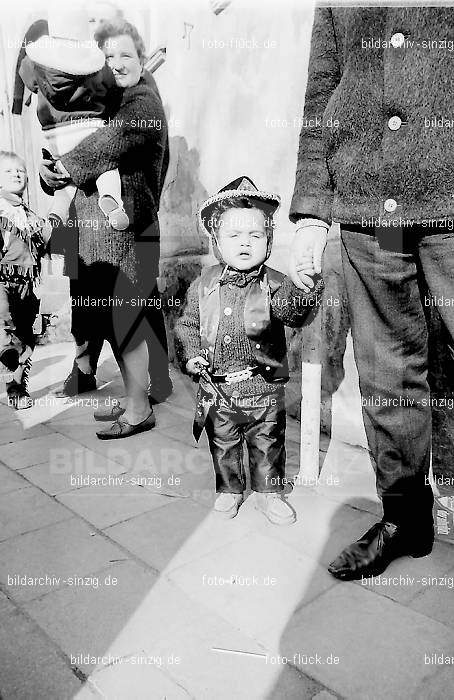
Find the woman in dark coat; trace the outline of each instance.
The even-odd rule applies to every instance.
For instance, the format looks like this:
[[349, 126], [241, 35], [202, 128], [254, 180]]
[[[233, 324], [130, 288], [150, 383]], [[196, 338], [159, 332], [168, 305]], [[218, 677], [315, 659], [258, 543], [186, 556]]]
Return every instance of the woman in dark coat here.
[[[110, 342], [121, 369], [127, 395], [124, 413], [106, 430], [97, 433], [101, 439], [124, 437], [154, 427], [155, 420], [147, 398], [148, 376], [148, 352], [145, 338], [150, 306], [155, 300], [155, 287], [159, 261], [159, 236], [158, 205], [168, 162], [167, 124], [159, 93], [143, 76], [144, 44], [132, 24], [122, 21], [103, 26], [97, 37], [120, 92], [120, 107], [101, 130], [87, 138], [69, 153], [62, 157], [60, 163], [78, 189], [75, 199], [78, 230], [78, 255], [73, 258], [66, 252], [66, 268], [71, 277], [72, 326], [78, 348], [91, 339], [104, 338]], [[126, 231], [117, 231], [111, 228], [100, 212], [95, 180], [102, 172], [119, 168], [122, 184], [122, 199], [131, 224]], [[76, 269], [70, 270], [71, 262], [76, 262]]]

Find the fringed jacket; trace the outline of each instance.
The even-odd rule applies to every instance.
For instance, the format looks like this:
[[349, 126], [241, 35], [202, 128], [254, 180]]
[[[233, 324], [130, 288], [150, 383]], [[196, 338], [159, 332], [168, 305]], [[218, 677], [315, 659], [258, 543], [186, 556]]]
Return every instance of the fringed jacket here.
[[41, 260], [46, 251], [51, 232], [51, 227], [48, 221], [36, 215], [23, 201], [21, 197], [4, 191], [0, 191], [0, 283], [31, 284], [39, 278]]

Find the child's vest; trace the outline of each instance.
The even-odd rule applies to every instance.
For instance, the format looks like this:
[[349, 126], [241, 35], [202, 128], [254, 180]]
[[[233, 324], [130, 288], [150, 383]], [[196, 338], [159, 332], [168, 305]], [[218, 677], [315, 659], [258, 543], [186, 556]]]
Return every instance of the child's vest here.
[[[243, 322], [247, 336], [251, 343], [251, 348], [263, 376], [270, 382], [284, 382], [288, 380], [287, 350], [284, 325], [280, 320], [272, 318], [271, 311], [274, 296], [280, 287], [284, 278], [283, 274], [264, 265], [259, 277], [248, 287], [244, 310], [244, 319], [238, 319], [238, 323]], [[210, 364], [210, 369], [213, 369], [214, 350], [218, 331], [220, 314], [220, 278], [224, 266], [216, 265], [205, 270], [202, 274], [199, 286], [199, 300], [201, 345]]]

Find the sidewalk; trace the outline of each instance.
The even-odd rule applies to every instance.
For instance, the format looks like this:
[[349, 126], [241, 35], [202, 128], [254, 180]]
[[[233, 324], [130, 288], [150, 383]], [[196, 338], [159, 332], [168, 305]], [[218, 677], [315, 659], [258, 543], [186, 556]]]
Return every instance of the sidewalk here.
[[[315, 489], [299, 485], [288, 497], [298, 514], [298, 522], [288, 529], [271, 526], [255, 508], [250, 496], [233, 521], [218, 521], [210, 511], [214, 500], [212, 470], [204, 435], [196, 449], [191, 435], [194, 385], [174, 371], [175, 392], [165, 404], [156, 407], [157, 428], [127, 440], [108, 442], [97, 440], [92, 414], [97, 402], [122, 393], [122, 382], [106, 345], [98, 378], [99, 392], [69, 401], [51, 400], [48, 392], [66, 376], [73, 360], [70, 343], [37, 348], [31, 382], [32, 395], [42, 404], [15, 414], [0, 395], [0, 696], [3, 700], [96, 699], [122, 700], [303, 699], [445, 698], [454, 682], [454, 641], [454, 546], [437, 542], [430, 558], [396, 560], [375, 585], [337, 582], [325, 569], [337, 552], [375, 522], [379, 510], [366, 451], [332, 439], [326, 454], [322, 451], [324, 483]], [[299, 425], [290, 421], [288, 432], [289, 474], [297, 472]]]

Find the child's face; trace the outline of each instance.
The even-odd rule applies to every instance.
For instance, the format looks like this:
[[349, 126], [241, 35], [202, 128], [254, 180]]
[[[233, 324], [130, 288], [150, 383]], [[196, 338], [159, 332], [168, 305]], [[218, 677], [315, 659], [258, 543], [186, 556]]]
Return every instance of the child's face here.
[[21, 161], [9, 158], [2, 158], [0, 161], [0, 188], [14, 194], [20, 195], [24, 192], [26, 185], [26, 171]]
[[265, 261], [267, 249], [267, 236], [265, 228], [265, 214], [258, 209], [232, 208], [224, 212], [220, 217], [217, 235], [218, 246], [224, 263], [231, 267], [241, 271], [252, 269]]

